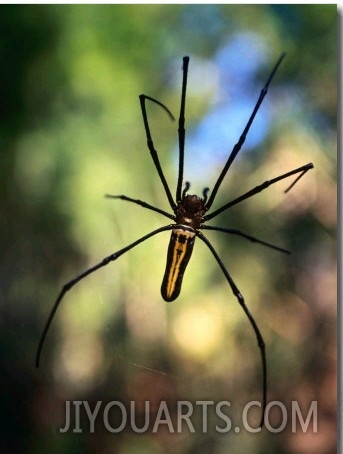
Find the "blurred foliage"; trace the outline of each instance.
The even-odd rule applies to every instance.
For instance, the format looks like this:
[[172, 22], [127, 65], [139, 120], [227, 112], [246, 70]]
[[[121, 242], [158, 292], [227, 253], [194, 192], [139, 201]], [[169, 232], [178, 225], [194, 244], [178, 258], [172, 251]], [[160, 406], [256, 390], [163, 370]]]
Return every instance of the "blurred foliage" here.
[[[0, 126], [1, 218], [1, 322], [0, 341], [2, 374], [0, 448], [2, 452], [193, 453], [336, 453], [336, 211], [337, 11], [335, 5], [208, 5], [2, 5], [0, 18], [1, 92]], [[251, 150], [248, 143], [221, 187], [216, 206], [281, 173], [313, 161], [315, 167], [285, 196], [286, 181], [220, 215], [212, 224], [235, 228], [292, 250], [289, 257], [229, 235], [207, 232], [243, 295], [267, 342], [269, 401], [282, 401], [290, 412], [291, 402], [297, 400], [305, 414], [312, 400], [318, 401], [318, 434], [291, 431], [290, 413], [287, 428], [279, 433], [216, 433], [212, 418], [207, 432], [171, 434], [166, 430], [136, 434], [127, 430], [113, 434], [106, 430], [99, 415], [94, 435], [90, 433], [84, 408], [81, 421], [82, 433], [62, 433], [66, 400], [86, 400], [93, 407], [97, 401], [151, 402], [151, 418], [163, 399], [172, 405], [181, 400], [231, 401], [230, 416], [237, 426], [245, 403], [260, 399], [260, 358], [252, 329], [209, 251], [198, 239], [179, 300], [167, 305], [159, 294], [169, 235], [163, 232], [78, 284], [64, 299], [48, 335], [39, 371], [34, 366], [35, 351], [46, 319], [62, 284], [111, 253], [167, 222], [158, 214], [129, 203], [104, 199], [104, 193], [125, 194], [168, 210], [166, 197], [147, 150], [138, 97], [141, 92], [167, 103], [176, 117], [180, 99], [182, 55], [191, 55], [187, 107], [186, 168], [199, 176], [193, 187], [212, 186], [233, 145], [221, 136], [231, 132], [236, 141], [247, 120], [247, 111], [232, 110], [235, 103], [247, 96], [250, 112], [272, 66], [283, 50], [288, 51], [255, 122], [255, 134], [263, 130]], [[171, 190], [175, 187], [177, 128], [157, 106], [148, 105], [149, 120]], [[238, 122], [237, 131], [219, 115], [207, 138], [203, 127], [224, 101]], [[241, 68], [255, 60], [257, 69], [240, 85]], [[271, 424], [278, 428], [279, 414], [271, 415]], [[208, 164], [195, 167], [202, 158], [202, 147]], [[225, 59], [224, 73], [218, 69]]]

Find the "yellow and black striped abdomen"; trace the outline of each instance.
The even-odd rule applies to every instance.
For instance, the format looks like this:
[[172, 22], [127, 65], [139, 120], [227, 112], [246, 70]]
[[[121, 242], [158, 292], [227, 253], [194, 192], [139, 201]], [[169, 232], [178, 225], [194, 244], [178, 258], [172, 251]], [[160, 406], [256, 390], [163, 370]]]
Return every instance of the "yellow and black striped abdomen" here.
[[164, 300], [168, 302], [175, 300], [178, 296], [180, 294], [183, 276], [193, 250], [195, 238], [195, 230], [189, 227], [181, 225], [177, 225], [172, 231], [170, 241], [168, 248], [166, 268], [161, 287], [161, 294]]

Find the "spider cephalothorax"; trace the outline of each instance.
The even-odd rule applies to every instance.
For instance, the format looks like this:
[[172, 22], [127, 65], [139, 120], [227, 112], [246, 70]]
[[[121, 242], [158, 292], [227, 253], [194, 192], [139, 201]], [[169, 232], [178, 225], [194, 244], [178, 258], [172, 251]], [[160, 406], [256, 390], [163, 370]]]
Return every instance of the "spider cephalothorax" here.
[[182, 224], [191, 227], [196, 230], [199, 229], [203, 221], [203, 217], [206, 211], [204, 199], [196, 195], [186, 195], [178, 205], [175, 211], [175, 222], [178, 224]]

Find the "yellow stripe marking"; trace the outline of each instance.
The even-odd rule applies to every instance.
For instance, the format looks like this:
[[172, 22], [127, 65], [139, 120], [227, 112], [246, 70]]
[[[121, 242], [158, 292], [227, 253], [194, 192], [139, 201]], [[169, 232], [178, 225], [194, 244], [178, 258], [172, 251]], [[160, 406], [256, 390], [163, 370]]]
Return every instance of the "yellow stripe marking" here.
[[175, 237], [175, 243], [173, 251], [172, 259], [171, 263], [169, 267], [169, 271], [167, 279], [166, 292], [167, 296], [170, 298], [174, 291], [178, 277], [179, 277], [180, 269], [181, 267], [183, 274], [186, 264], [182, 267], [183, 262], [185, 258], [190, 241], [194, 238], [196, 232], [193, 232], [181, 228], [177, 229], [173, 229], [173, 234]]

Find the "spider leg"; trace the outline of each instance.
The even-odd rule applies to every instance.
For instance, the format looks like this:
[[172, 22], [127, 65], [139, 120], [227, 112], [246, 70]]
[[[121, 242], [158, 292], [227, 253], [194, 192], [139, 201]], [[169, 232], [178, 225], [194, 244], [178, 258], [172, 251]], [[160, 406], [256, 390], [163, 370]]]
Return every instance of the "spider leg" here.
[[269, 86], [274, 76], [286, 54], [282, 53], [269, 76], [267, 81], [261, 91], [258, 99], [251, 115], [238, 141], [234, 146], [224, 167], [214, 187], [206, 204], [206, 208], [209, 209], [213, 203], [216, 196], [218, 190], [224, 178], [232, 164], [237, 155], [240, 151], [245, 141], [250, 128], [259, 109], [268, 91]]
[[222, 212], [226, 210], [232, 206], [237, 204], [268, 188], [270, 186], [284, 179], [296, 174], [301, 173], [295, 180], [288, 188], [285, 192], [289, 191], [294, 185], [306, 172], [314, 167], [312, 163], [309, 163], [305, 165], [274, 178], [263, 183], [253, 188], [242, 195], [231, 201], [225, 204], [210, 214], [204, 216], [203, 220], [207, 221], [215, 217]]
[[50, 313], [41, 336], [38, 346], [36, 357], [36, 367], [39, 368], [41, 354], [44, 343], [51, 324], [59, 305], [66, 293], [74, 287], [77, 283], [85, 278], [92, 273], [101, 268], [107, 265], [111, 262], [115, 260], [128, 251], [149, 238], [161, 232], [173, 229], [173, 225], [168, 225], [157, 229], [142, 237], [125, 247], [101, 260], [98, 264], [88, 269], [65, 284], [62, 288], [56, 300]]
[[183, 74], [182, 87], [181, 102], [179, 118], [178, 125], [179, 149], [179, 162], [178, 177], [176, 193], [176, 202], [179, 203], [182, 197], [183, 176], [184, 168], [184, 157], [185, 135], [185, 112], [186, 94], [187, 80], [189, 61], [189, 57], [185, 56], [183, 59]]
[[[307, 168], [304, 165], [305, 169], [298, 176], [290, 185], [284, 192], [286, 193], [290, 191], [293, 187], [302, 177], [309, 169], [309, 168], [313, 168], [313, 164], [312, 167]], [[311, 166], [311, 164], [308, 165]]]
[[163, 104], [155, 99], [143, 94], [139, 96], [143, 119], [146, 136], [147, 141], [147, 145], [154, 163], [155, 167], [157, 171], [163, 186], [170, 205], [173, 210], [176, 208], [176, 205], [171, 194], [170, 190], [162, 169], [156, 149], [155, 149], [151, 134], [146, 110], [146, 106], [145, 102], [147, 99], [155, 103], [165, 110], [170, 118], [173, 120], [175, 119], [169, 109]]
[[237, 235], [256, 243], [263, 245], [281, 252], [288, 254], [291, 252], [285, 249], [284, 249], [272, 244], [256, 238], [236, 229], [225, 228], [214, 226], [203, 225], [199, 228], [207, 230], [212, 230]]
[[224, 274], [230, 286], [233, 293], [249, 320], [252, 326], [256, 336], [258, 346], [260, 350], [261, 355], [262, 367], [262, 414], [260, 423], [260, 427], [262, 427], [264, 423], [264, 415], [266, 406], [267, 386], [267, 365], [265, 349], [265, 343], [258, 327], [253, 317], [245, 303], [244, 299], [229, 273], [223, 263], [218, 254], [215, 250], [212, 245], [209, 241], [201, 232], [197, 231], [196, 235], [206, 244], [212, 253], [218, 263]]
[[134, 203], [143, 207], [159, 213], [173, 220], [174, 220], [175, 217], [169, 213], [159, 208], [138, 199], [134, 199], [130, 197], [123, 195], [115, 195], [105, 194], [105, 198], [119, 199], [127, 201]]

